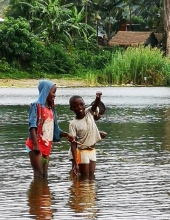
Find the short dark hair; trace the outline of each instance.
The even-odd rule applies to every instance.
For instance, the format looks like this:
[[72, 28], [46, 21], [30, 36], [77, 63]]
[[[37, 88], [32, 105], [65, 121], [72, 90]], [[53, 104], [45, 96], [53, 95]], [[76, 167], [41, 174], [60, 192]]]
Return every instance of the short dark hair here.
[[83, 101], [83, 98], [81, 96], [76, 95], [72, 96], [69, 100], [70, 107], [72, 103], [73, 102], [77, 99], [81, 98]]

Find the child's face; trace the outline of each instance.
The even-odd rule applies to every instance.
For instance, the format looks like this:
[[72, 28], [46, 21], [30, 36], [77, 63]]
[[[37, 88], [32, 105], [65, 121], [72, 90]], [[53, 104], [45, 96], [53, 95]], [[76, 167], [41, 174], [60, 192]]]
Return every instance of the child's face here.
[[84, 117], [85, 113], [85, 104], [82, 98], [78, 98], [76, 99], [71, 103], [70, 108], [75, 113], [78, 119], [79, 118], [80, 119]]
[[48, 95], [47, 100], [49, 103], [53, 103], [55, 98], [56, 94], [55, 94], [57, 89], [55, 84], [51, 89]]

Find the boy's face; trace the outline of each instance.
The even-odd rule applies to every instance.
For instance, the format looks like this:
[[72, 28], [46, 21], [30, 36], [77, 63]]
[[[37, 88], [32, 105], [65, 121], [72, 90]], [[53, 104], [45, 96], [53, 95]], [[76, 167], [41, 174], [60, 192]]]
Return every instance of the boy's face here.
[[51, 89], [48, 95], [47, 100], [49, 103], [53, 103], [56, 95], [56, 91], [57, 89], [55, 84]]
[[70, 109], [76, 114], [77, 118], [81, 119], [82, 118], [84, 117], [85, 113], [85, 104], [83, 99], [82, 98], [78, 98], [73, 101], [72, 102], [70, 106]]

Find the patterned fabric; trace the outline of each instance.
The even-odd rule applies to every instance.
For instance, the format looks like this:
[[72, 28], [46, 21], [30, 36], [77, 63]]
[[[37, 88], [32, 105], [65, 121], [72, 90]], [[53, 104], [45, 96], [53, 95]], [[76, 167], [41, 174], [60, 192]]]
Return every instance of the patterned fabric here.
[[[51, 150], [52, 143], [53, 137], [54, 125], [53, 114], [52, 110], [47, 108], [42, 108], [39, 103], [37, 106], [38, 117], [37, 118], [37, 131], [36, 129], [38, 145], [40, 150], [42, 154], [47, 156], [50, 154]], [[26, 146], [28, 146], [32, 151], [33, 147], [33, 144], [31, 139], [29, 137], [26, 142]]]
[[[47, 156], [50, 154], [52, 143], [52, 141], [59, 141], [60, 139], [60, 134], [62, 131], [59, 127], [57, 121], [56, 114], [54, 106], [54, 103], [50, 103], [51, 107], [46, 109], [45, 104], [46, 100], [51, 89], [53, 85], [56, 85], [52, 82], [47, 80], [41, 80], [38, 87], [39, 91], [39, 96], [37, 101], [31, 104], [29, 111], [29, 121], [28, 119], [29, 125], [29, 131], [30, 131], [31, 128], [37, 128], [36, 133], [37, 131], [37, 139], [38, 143], [41, 153]], [[28, 137], [26, 141], [26, 146], [28, 146], [32, 151], [33, 147], [32, 141], [30, 138], [30, 132], [29, 132]]]

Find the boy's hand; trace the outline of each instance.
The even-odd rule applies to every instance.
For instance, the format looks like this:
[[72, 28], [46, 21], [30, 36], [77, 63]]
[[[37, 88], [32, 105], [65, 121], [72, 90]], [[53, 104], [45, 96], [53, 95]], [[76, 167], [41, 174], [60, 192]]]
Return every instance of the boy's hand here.
[[36, 154], [40, 154], [40, 151], [38, 146], [36, 145], [34, 145], [33, 148], [33, 150]]
[[78, 175], [79, 171], [79, 167], [76, 163], [73, 168], [73, 173], [76, 177]]
[[66, 139], [70, 142], [75, 142], [75, 138], [73, 136], [68, 133], [67, 132]]
[[102, 139], [106, 137], [107, 133], [102, 131], [99, 132]]
[[97, 92], [96, 93], [96, 97], [100, 98], [102, 94], [102, 93], [103, 92], [99, 91]]

